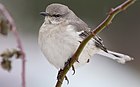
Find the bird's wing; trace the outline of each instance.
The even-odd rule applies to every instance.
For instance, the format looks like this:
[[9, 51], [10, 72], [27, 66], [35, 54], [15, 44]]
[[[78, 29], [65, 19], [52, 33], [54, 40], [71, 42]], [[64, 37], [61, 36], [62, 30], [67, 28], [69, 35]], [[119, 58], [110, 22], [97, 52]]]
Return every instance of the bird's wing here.
[[[116, 60], [120, 63], [126, 63], [124, 62], [129, 61], [133, 60], [133, 58], [128, 56], [129, 55], [126, 55], [119, 53], [111, 51], [108, 50], [103, 44], [103, 40], [97, 35], [92, 39], [94, 42], [96, 47], [102, 50], [97, 53], [98, 54], [105, 56], [114, 60]], [[81, 22], [72, 22], [71, 24], [75, 26], [76, 28], [75, 27], [76, 30], [74, 31], [78, 32], [79, 36], [84, 39], [91, 33], [91, 29], [85, 24], [87, 23]]]
[[[99, 48], [104, 51], [108, 53], [107, 48], [103, 45], [103, 41], [97, 34], [93, 39], [95, 43], [95, 45], [98, 49]], [[82, 32], [81, 31], [81, 34], [78, 35], [82, 37], [83, 38], [85, 38], [90, 34], [86, 31]]]
[[[77, 21], [70, 21], [69, 24], [75, 26], [75, 28], [76, 30], [74, 31], [77, 31], [80, 37], [84, 39], [85, 38], [90, 34], [91, 30], [91, 28], [89, 28], [87, 24], [83, 21], [80, 19], [75, 20]], [[96, 47], [97, 47], [106, 52], [107, 52], [107, 50], [105, 46], [103, 45], [103, 41], [97, 34], [93, 39], [95, 43]]]

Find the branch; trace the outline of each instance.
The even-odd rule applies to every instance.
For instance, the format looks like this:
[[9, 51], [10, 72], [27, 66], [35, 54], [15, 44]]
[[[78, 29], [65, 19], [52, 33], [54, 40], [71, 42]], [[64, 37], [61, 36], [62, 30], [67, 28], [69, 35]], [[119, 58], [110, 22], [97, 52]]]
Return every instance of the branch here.
[[79, 56], [83, 50], [85, 46], [91, 38], [92, 38], [96, 35], [111, 23], [114, 17], [120, 12], [124, 10], [135, 2], [137, 0], [128, 0], [126, 1], [117, 7], [116, 8], [112, 8], [105, 20], [98, 26], [93, 30], [89, 36], [82, 41], [77, 50], [70, 60], [69, 64], [66, 65], [63, 69], [62, 71], [61, 69], [61, 75], [58, 81], [57, 82], [55, 87], [61, 87], [61, 86], [66, 75], [69, 70], [72, 66], [78, 59]]
[[17, 46], [19, 49], [21, 53], [22, 63], [22, 75], [21, 73], [22, 81], [22, 87], [26, 87], [25, 78], [25, 55], [21, 41], [18, 33], [17, 30], [15, 23], [12, 17], [9, 13], [8, 10], [4, 7], [5, 6], [0, 3], [0, 14], [2, 17], [0, 18], [2, 18], [0, 22], [1, 22], [0, 25], [1, 25], [0, 28], [0, 33], [3, 34], [7, 34], [8, 30], [8, 29], [13, 32], [14, 35], [16, 39], [17, 45]]

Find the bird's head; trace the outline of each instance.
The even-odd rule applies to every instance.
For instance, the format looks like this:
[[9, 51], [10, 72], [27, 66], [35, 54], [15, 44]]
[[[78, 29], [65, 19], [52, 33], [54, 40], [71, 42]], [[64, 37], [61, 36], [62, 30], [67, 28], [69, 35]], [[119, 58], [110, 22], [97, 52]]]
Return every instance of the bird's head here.
[[76, 17], [76, 16], [67, 6], [60, 4], [51, 4], [47, 6], [46, 11], [47, 12], [43, 12], [39, 13], [44, 16], [45, 16], [45, 21], [52, 24], [59, 24], [66, 21], [67, 20], [71, 19], [72, 18]]

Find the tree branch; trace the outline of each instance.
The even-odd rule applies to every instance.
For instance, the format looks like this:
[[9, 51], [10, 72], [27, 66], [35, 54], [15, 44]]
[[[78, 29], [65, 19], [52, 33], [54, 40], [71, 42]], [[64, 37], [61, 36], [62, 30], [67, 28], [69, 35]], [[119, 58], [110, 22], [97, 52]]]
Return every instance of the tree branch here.
[[[9, 28], [10, 31], [12, 31], [14, 36], [15, 36], [17, 44], [17, 46], [19, 49], [21, 53], [22, 63], [22, 72], [21, 76], [22, 80], [22, 87], [26, 87], [25, 76], [25, 62], [26, 58], [25, 60], [25, 55], [21, 41], [19, 35], [17, 31], [16, 25], [12, 17], [8, 11], [4, 6], [4, 4], [3, 6], [0, 2], [0, 15], [2, 15], [1, 23], [2, 22], [3, 23], [4, 21], [4, 24], [2, 24], [3, 26], [4, 27], [0, 26], [0, 33], [3, 34], [7, 34]], [[7, 28], [7, 29], [5, 28], [6, 26]]]
[[111, 10], [105, 20], [98, 26], [93, 30], [89, 36], [82, 41], [77, 50], [70, 60], [69, 64], [66, 65], [63, 69], [62, 71], [61, 69], [61, 75], [58, 81], [57, 82], [55, 87], [61, 87], [61, 86], [66, 75], [69, 70], [72, 66], [78, 59], [79, 56], [83, 50], [85, 46], [91, 38], [92, 38], [96, 35], [111, 23], [114, 17], [120, 12], [124, 10], [135, 2], [137, 0], [128, 0], [126, 1], [117, 7], [113, 9], [113, 7]]

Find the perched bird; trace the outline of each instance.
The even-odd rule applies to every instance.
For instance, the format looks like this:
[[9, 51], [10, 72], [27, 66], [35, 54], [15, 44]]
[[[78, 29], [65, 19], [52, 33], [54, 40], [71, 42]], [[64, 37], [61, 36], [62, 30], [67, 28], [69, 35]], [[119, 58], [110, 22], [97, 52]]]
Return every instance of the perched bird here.
[[[41, 50], [49, 62], [53, 65], [58, 69], [63, 69], [65, 65], [65, 64], [72, 56], [74, 54], [80, 43], [80, 42], [88, 36], [91, 30], [86, 23], [76, 16], [75, 13], [66, 6], [61, 4], [55, 3], [47, 6], [46, 11], [47, 12], [41, 12], [40, 14], [46, 17], [39, 31], [39, 33], [38, 42], [41, 49]], [[121, 63], [125, 63], [126, 61], [130, 61], [134, 59], [132, 58], [127, 55], [110, 51], [103, 45], [103, 41], [102, 40], [99, 36], [96, 36], [90, 40], [87, 44], [79, 57], [78, 62], [79, 63], [75, 62], [74, 66], [80, 66], [87, 63], [95, 53], [96, 54], [102, 55], [117, 61], [117, 62]]]

